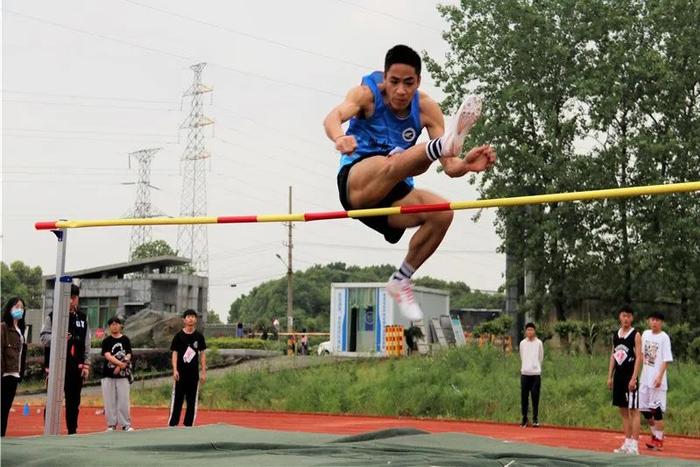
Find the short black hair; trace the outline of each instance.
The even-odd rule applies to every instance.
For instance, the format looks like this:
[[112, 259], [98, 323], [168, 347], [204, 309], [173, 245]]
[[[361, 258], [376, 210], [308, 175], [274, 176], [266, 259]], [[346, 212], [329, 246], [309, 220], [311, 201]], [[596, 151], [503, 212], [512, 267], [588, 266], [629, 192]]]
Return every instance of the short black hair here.
[[665, 321], [665, 318], [663, 313], [656, 311], [658, 312], [653, 312], [647, 317], [657, 319], [663, 321]]
[[529, 322], [525, 325], [525, 329], [532, 328], [534, 330], [536, 330], [535, 324], [531, 322]]
[[70, 295], [71, 297], [78, 296], [79, 298], [80, 294], [80, 288], [79, 286], [75, 284], [71, 284], [71, 291]]
[[108, 326], [115, 322], [121, 325], [123, 324], [120, 318], [116, 316], [114, 316], [108, 319], [107, 324]]
[[193, 309], [188, 309], [183, 312], [183, 319], [187, 317], [188, 316], [192, 315], [196, 317], [198, 317], [198, 313]]
[[633, 315], [634, 315], [634, 311], [633, 310], [630, 306], [626, 305], [624, 306], [622, 306], [619, 310], [618, 315], [621, 313], [627, 313]]
[[403, 64], [411, 66], [415, 69], [417, 75], [421, 75], [421, 59], [418, 53], [408, 46], [399, 44], [388, 50], [385, 57], [385, 63], [384, 70], [386, 73], [393, 64]]

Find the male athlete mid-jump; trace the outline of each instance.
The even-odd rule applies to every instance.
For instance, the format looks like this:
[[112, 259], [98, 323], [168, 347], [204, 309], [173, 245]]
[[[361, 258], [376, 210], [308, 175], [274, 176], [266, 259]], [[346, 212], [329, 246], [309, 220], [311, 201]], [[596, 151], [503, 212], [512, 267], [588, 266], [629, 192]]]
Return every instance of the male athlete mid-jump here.
[[[459, 158], [465, 137], [480, 116], [481, 101], [472, 95], [464, 101], [447, 129], [444, 124], [444, 117], [437, 103], [426, 94], [418, 90], [421, 79], [421, 58], [415, 51], [404, 45], [396, 45], [386, 53], [384, 72], [377, 71], [363, 77], [360, 85], [351, 89], [343, 102], [332, 110], [324, 120], [325, 131], [341, 154], [340, 167], [337, 178], [340, 200], [345, 210], [420, 204], [442, 203], [446, 200], [428, 191], [414, 188], [413, 177], [425, 172], [438, 159], [449, 177], [460, 177], [469, 172], [482, 172], [495, 164], [496, 153], [488, 144], [471, 149], [463, 159]], [[402, 264], [389, 280], [387, 290], [400, 307], [402, 313], [411, 320], [422, 320], [422, 312], [414, 299], [410, 280], [415, 271], [433, 254], [442, 240], [453, 218], [452, 211], [360, 218], [361, 222], [384, 235], [389, 243], [397, 243], [407, 228], [419, 227], [409, 242], [408, 252]], [[415, 144], [423, 128], [427, 129], [430, 142]], [[347, 132], [343, 131], [342, 124], [350, 119]]]

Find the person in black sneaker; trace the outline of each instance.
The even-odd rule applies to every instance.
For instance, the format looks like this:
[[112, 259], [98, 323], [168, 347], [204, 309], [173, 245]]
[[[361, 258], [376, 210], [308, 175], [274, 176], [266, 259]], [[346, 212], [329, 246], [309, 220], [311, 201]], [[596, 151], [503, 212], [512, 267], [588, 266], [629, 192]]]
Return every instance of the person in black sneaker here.
[[[206, 359], [205, 355], [206, 345], [204, 336], [196, 330], [197, 318], [197, 312], [191, 308], [183, 312], [184, 328], [174, 336], [171, 346], [172, 355], [173, 377], [174, 381], [169, 422], [169, 426], [178, 426], [183, 403], [186, 399], [187, 406], [184, 421], [184, 426], [193, 426], [196, 415], [198, 389], [200, 382], [204, 384], [206, 377]], [[199, 366], [201, 360], [201, 370]]]
[[521, 341], [519, 347], [519, 352], [521, 360], [521, 407], [522, 417], [521, 426], [525, 428], [528, 424], [528, 404], [530, 396], [532, 397], [533, 413], [533, 427], [539, 427], [538, 415], [541, 380], [541, 370], [544, 354], [542, 341], [537, 338], [535, 325], [531, 322], [526, 324], [525, 328], [526, 338]]

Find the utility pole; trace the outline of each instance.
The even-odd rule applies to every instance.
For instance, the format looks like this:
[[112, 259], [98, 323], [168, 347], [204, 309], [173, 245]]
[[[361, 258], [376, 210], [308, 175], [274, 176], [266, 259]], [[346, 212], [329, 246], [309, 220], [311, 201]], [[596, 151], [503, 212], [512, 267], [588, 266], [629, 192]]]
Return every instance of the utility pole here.
[[[293, 332], [293, 279], [292, 256], [293, 243], [292, 234], [293, 223], [290, 221], [288, 224], [288, 244], [287, 279], [287, 332], [289, 333]], [[289, 186], [289, 214], [292, 214], [292, 186]]]

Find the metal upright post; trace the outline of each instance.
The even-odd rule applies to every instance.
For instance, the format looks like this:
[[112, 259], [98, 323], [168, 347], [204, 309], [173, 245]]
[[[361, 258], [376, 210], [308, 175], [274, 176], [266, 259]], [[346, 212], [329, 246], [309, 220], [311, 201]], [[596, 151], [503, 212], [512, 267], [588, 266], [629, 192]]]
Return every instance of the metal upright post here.
[[57, 238], [58, 244], [53, 306], [49, 368], [49, 374], [44, 431], [44, 435], [58, 435], [60, 431], [60, 421], [61, 409], [63, 405], [67, 343], [66, 336], [68, 331], [69, 315], [70, 293], [72, 278], [64, 275], [65, 267], [67, 229], [53, 230]]

